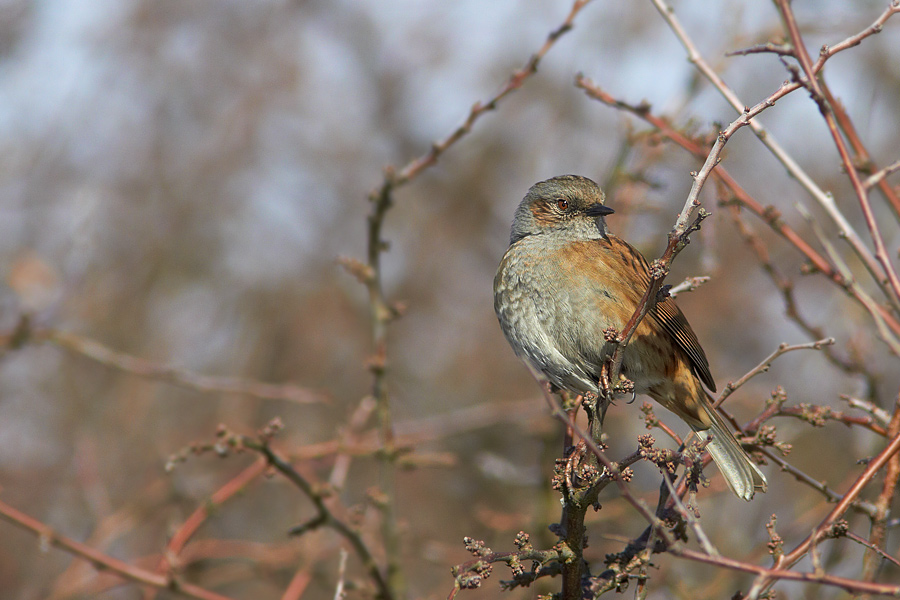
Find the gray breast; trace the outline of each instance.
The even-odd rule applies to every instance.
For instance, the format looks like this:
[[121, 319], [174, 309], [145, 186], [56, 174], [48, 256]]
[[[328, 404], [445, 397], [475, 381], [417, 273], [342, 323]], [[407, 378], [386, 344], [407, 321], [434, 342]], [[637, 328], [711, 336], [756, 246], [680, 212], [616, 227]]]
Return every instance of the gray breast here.
[[[556, 244], [546, 236], [528, 236], [510, 247], [503, 259], [495, 279], [495, 309], [503, 331], [517, 355], [528, 361], [555, 385], [578, 392], [596, 391], [596, 372], [600, 363], [592, 364], [602, 351], [603, 337], [595, 338], [583, 330], [586, 324], [578, 314], [582, 300], [580, 291], [573, 294], [570, 284], [563, 285]], [[589, 328], [596, 329], [600, 324], [593, 322]], [[589, 345], [584, 342], [588, 337], [594, 338]]]

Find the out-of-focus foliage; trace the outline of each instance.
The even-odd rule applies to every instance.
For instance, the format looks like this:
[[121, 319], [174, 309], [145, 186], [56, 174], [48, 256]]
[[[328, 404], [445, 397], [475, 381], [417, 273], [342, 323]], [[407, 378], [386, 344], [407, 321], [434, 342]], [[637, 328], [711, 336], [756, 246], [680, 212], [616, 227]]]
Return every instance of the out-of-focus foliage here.
[[[339, 256], [364, 256], [368, 192], [379, 185], [384, 165], [403, 165], [458, 126], [473, 103], [491, 96], [566, 16], [569, 2], [138, 0], [84, 2], [1, 0], [0, 25], [0, 329], [8, 332], [27, 311], [35, 325], [79, 333], [120, 351], [202, 373], [297, 384], [326, 394], [328, 403], [311, 405], [192, 391], [120, 372], [44, 344], [6, 351], [0, 362], [0, 498], [70, 536], [126, 560], [158, 556], [172, 530], [251, 459], [197, 457], [165, 474], [166, 459], [195, 440], [210, 441], [219, 422], [250, 434], [278, 414], [286, 427], [275, 443], [285, 450], [334, 439], [369, 388], [371, 344], [365, 289], [337, 265]], [[538, 73], [419, 178], [398, 190], [386, 223], [385, 293], [408, 308], [389, 331], [390, 394], [398, 430], [415, 426], [428, 432], [422, 451], [454, 453], [455, 464], [399, 472], [396, 499], [409, 597], [442, 597], [452, 585], [448, 566], [466, 559], [460, 539], [475, 534], [500, 550], [523, 528], [539, 543], [553, 543], [545, 527], [559, 516], [548, 481], [563, 435], [544, 412], [539, 389], [506, 345], [492, 311], [491, 283], [515, 205], [531, 183], [554, 175], [579, 172], [607, 184], [613, 229], [651, 257], [659, 253], [699, 164], [680, 150], [636, 134], [647, 126], [590, 100], [571, 83], [581, 71], [624, 100], [648, 103], [690, 131], [709, 133], [735, 114], [694, 70], [651, 4], [594, 1], [547, 56]], [[712, 282], [678, 299], [705, 348], [719, 386], [744, 374], [781, 343], [810, 341], [784, 314], [781, 299], [716, 203], [711, 185], [703, 200], [714, 213], [678, 260], [669, 282], [709, 274]], [[198, 537], [236, 545], [192, 566], [187, 578], [237, 598], [278, 598], [297, 569], [307, 564], [312, 580], [306, 598], [332, 597], [341, 541], [325, 531], [291, 541], [285, 531], [313, 514], [307, 501], [285, 480], [263, 480], [211, 517]], [[777, 13], [766, 2], [677, 2], [678, 13], [706, 56], [748, 105], [765, 97], [790, 76], [773, 55], [726, 57], [725, 53], [782, 35]], [[881, 166], [899, 159], [900, 31], [895, 18], [883, 32], [828, 63], [827, 78]], [[777, 511], [781, 536], [801, 539], [817, 521], [821, 496], [770, 469], [771, 491], [747, 506], [731, 496], [718, 478], [700, 497], [701, 512], [723, 553], [766, 546], [765, 521]], [[776, 263], [796, 281], [802, 312], [837, 339], [841, 354], [861, 356], [879, 379], [871, 398], [889, 408], [900, 379], [864, 312], [821, 278], [799, 276], [802, 259], [759, 226]], [[760, 118], [858, 226], [865, 229], [823, 122], [807, 93], [796, 92]], [[92, 569], [7, 524], [0, 524], [0, 598], [65, 598]], [[788, 354], [728, 401], [739, 418], [755, 414], [779, 383], [793, 403], [812, 402], [845, 409], [838, 395], [867, 393], [862, 382], [831, 367], [817, 352]], [[879, 451], [872, 436], [831, 423], [823, 429], [784, 419], [778, 435], [795, 446], [790, 461], [835, 487], [858, 472], [855, 459]], [[806, 195], [746, 130], [729, 143], [724, 164], [748, 191], [801, 231], [809, 232], [795, 207]], [[841, 40], [869, 25], [887, 3], [829, 1], [794, 5], [810, 49]], [[664, 559], [654, 577], [675, 597], [727, 597], [743, 579], [687, 563]], [[608, 490], [590, 536], [592, 561], [602, 562], [606, 539], [633, 538], [644, 525]], [[622, 402], [607, 417], [612, 455], [630, 452], [643, 428], [637, 406]], [[503, 418], [444, 437], [440, 429], [462, 408], [516, 401]], [[377, 483], [371, 457], [355, 460], [340, 499], [346, 506], [367, 506], [367, 490]], [[633, 486], [652, 501], [660, 478], [651, 465], [639, 464]], [[836, 570], [861, 558], [826, 550], [825, 563]], [[324, 458], [297, 467], [310, 474], [329, 472]], [[104, 592], [104, 598], [135, 597], [128, 587]], [[894, 227], [885, 239], [894, 257], [900, 240]], [[375, 510], [360, 508], [361, 522], [378, 519]]]

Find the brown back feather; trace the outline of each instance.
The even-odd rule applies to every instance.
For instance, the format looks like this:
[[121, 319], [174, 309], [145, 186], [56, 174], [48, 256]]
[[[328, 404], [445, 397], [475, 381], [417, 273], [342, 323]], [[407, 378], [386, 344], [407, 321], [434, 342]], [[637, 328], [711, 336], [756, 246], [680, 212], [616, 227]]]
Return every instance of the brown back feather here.
[[[696, 335], [683, 313], [672, 298], [666, 298], [656, 304], [654, 310], [649, 313], [648, 317], [654, 319], [666, 332], [670, 334], [680, 348], [688, 355], [695, 373], [711, 391], [716, 392], [716, 386], [710, 371], [708, 361]], [[651, 282], [649, 271], [649, 266], [643, 255], [623, 240], [610, 234], [609, 241], [611, 246], [618, 246], [632, 258], [636, 266], [635, 272], [639, 274], [641, 281], [645, 286], [649, 286]], [[645, 289], [640, 292], [642, 296]]]

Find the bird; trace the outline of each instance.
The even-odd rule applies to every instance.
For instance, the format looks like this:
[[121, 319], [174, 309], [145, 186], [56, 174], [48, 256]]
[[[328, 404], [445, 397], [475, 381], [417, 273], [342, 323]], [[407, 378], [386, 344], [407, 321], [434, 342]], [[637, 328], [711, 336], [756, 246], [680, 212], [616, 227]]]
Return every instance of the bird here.
[[[494, 279], [494, 308], [502, 330], [517, 356], [557, 388], [583, 395], [589, 393], [600, 395], [602, 374], [616, 347], [608, 338], [609, 331], [622, 331], [651, 283], [650, 266], [642, 253], [610, 232], [605, 219], [615, 211], [605, 205], [605, 194], [593, 180], [579, 175], [562, 175], [533, 184], [515, 210], [509, 242]], [[647, 395], [683, 420], [703, 440], [709, 439], [706, 448], [732, 491], [740, 498], [749, 501], [756, 491], [765, 491], [768, 482], [758, 466], [751, 460], [714, 406], [703, 385], [714, 392], [716, 388], [706, 355], [682, 311], [671, 297], [660, 299], [639, 324], [623, 353], [620, 373], [633, 382], [635, 393]]]

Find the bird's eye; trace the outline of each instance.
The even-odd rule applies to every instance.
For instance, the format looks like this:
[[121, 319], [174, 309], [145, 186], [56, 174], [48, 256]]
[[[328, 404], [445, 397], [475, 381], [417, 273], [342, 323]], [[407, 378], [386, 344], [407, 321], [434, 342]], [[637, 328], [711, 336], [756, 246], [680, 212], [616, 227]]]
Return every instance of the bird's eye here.
[[569, 203], [566, 199], [562, 198], [558, 198], [556, 201], [557, 208], [561, 211], [566, 211], [569, 207]]

